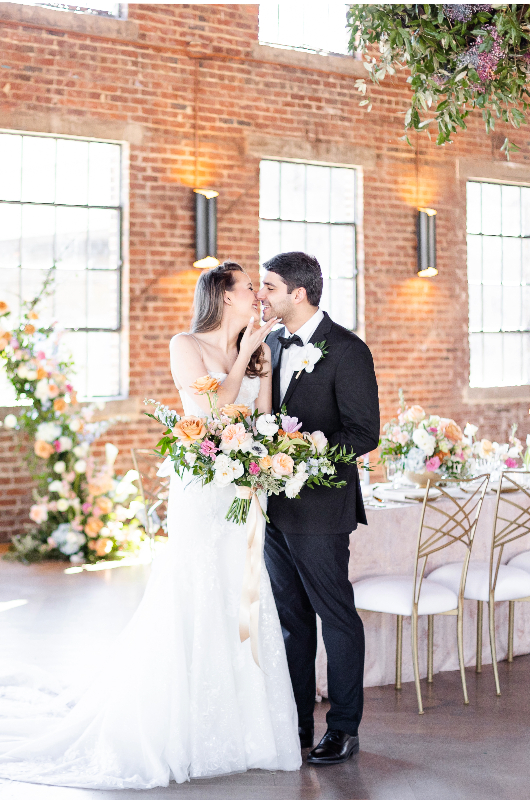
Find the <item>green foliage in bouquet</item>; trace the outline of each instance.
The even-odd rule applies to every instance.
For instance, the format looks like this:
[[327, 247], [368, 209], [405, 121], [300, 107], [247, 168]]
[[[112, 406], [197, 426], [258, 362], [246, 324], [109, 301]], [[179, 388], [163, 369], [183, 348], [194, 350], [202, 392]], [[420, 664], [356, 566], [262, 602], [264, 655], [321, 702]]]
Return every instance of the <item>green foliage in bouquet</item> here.
[[[497, 118], [518, 128], [525, 122], [529, 103], [528, 76], [530, 69], [530, 6], [525, 4], [496, 4], [414, 4], [352, 5], [348, 13], [348, 24], [351, 29], [350, 49], [361, 53], [372, 81], [378, 84], [387, 76], [406, 68], [410, 73], [408, 80], [412, 91], [410, 103], [404, 119], [405, 130], [425, 131], [431, 123], [437, 127], [437, 145], [448, 143], [458, 129], [466, 129], [466, 119], [475, 108], [481, 112], [488, 133], [493, 130]], [[368, 95], [366, 80], [356, 80], [357, 89], [364, 96], [360, 104], [371, 110], [372, 101]], [[519, 149], [506, 138], [501, 148], [509, 159], [510, 152]], [[410, 144], [406, 132], [403, 138]]]
[[[113, 471], [118, 449], [110, 443], [105, 446], [105, 463], [98, 465], [91, 452], [91, 444], [106, 431], [111, 422], [93, 422], [96, 404], [80, 407], [72, 381], [73, 364], [70, 358], [61, 355], [60, 334], [54, 327], [39, 324], [39, 306], [53, 286], [54, 272], [53, 267], [47, 275], [40, 293], [31, 301], [23, 304], [21, 320], [7, 327], [11, 313], [7, 304], [0, 300], [0, 362], [15, 392], [19, 413], [6, 415], [3, 424], [6, 429], [19, 430], [26, 435], [18, 444], [24, 450], [30, 473], [36, 482], [27, 533], [13, 535], [11, 548], [6, 557], [28, 563], [46, 558], [68, 560], [75, 564], [113, 559], [136, 552], [145, 534], [136, 514], [143, 508], [135, 481], [139, 475], [132, 469], [120, 481]], [[29, 438], [30, 448], [25, 450]]]

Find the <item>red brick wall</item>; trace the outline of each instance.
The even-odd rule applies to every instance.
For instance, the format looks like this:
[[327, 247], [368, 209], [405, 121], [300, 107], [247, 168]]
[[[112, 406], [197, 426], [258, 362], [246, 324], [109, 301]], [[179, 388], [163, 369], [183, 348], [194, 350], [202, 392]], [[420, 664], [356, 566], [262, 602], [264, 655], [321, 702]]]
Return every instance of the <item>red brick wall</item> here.
[[[60, 119], [53, 129], [33, 126], [29, 129], [68, 134], [63, 120], [78, 124], [142, 126], [142, 142], [130, 144], [130, 397], [157, 397], [171, 404], [179, 404], [168, 366], [168, 341], [174, 333], [187, 328], [196, 270], [190, 268], [194, 257], [193, 185], [214, 186], [219, 192], [219, 257], [237, 259], [257, 278], [258, 254], [258, 156], [247, 149], [247, 133], [279, 137], [302, 145], [361, 148], [373, 158], [364, 168], [364, 219], [366, 339], [373, 352], [380, 384], [383, 420], [395, 413], [398, 387], [403, 386], [407, 399], [465, 423], [468, 419], [480, 424], [482, 434], [506, 439], [508, 425], [517, 420], [526, 435], [528, 403], [466, 405], [462, 396], [468, 381], [467, 308], [465, 232], [465, 184], [456, 180], [456, 159], [464, 157], [502, 163], [502, 125], [493, 138], [485, 135], [480, 119], [470, 121], [468, 132], [458, 134], [453, 144], [439, 149], [421, 136], [418, 154], [400, 139], [408, 89], [403, 79], [394, 79], [375, 89], [372, 113], [360, 109], [353, 76], [257, 62], [251, 51], [257, 40], [258, 6], [238, 5], [130, 5], [129, 18], [139, 24], [139, 40], [132, 43], [29, 25], [0, 22], [1, 63], [11, 69], [0, 68], [0, 128], [17, 118]], [[31, 484], [15, 449], [15, 435], [4, 430], [0, 435], [2, 466], [0, 540], [22, 529], [30, 499]], [[419, 203], [437, 208], [439, 276], [434, 281], [413, 277], [416, 254], [415, 209]], [[128, 468], [130, 446], [152, 446], [159, 431], [139, 416], [133, 421], [113, 427], [106, 436], [121, 448], [119, 468]], [[523, 149], [513, 159], [522, 165], [529, 159], [526, 131], [510, 133]], [[197, 139], [200, 148], [196, 174], [195, 156]], [[200, 60], [189, 55], [205, 54]]]

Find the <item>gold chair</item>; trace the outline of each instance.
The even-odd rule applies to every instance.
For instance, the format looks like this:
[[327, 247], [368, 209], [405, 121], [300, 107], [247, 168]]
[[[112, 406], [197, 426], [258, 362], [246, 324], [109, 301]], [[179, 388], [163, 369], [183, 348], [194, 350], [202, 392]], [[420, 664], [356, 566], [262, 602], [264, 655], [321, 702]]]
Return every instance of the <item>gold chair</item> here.
[[[396, 689], [401, 689], [402, 643], [403, 616], [411, 616], [412, 632], [412, 655], [419, 714], [423, 714], [418, 657], [418, 616], [428, 616], [428, 645], [427, 682], [432, 683], [433, 677], [434, 614], [457, 616], [457, 642], [461, 677], [465, 704], [469, 703], [467, 692], [464, 665], [463, 642], [463, 609], [464, 589], [469, 561], [477, 523], [489, 478], [486, 474], [477, 479], [444, 481], [428, 482], [424, 499], [418, 536], [413, 576], [395, 575], [373, 577], [354, 583], [353, 587], [357, 609], [397, 615]], [[424, 579], [429, 557], [440, 550], [460, 544], [467, 550], [460, 568], [460, 581], [457, 589], [450, 589], [435, 581]], [[471, 485], [471, 492], [464, 498], [453, 497], [444, 487], [464, 485]], [[451, 503], [451, 509], [439, 502], [443, 498]], [[432, 492], [435, 487], [441, 494]]]
[[135, 468], [139, 475], [140, 490], [145, 509], [145, 517], [144, 521], [146, 532], [151, 540], [151, 546], [154, 547], [155, 535], [167, 535], [167, 505], [170, 477], [157, 477], [157, 472], [162, 462], [159, 456], [151, 450], [134, 448], [131, 451]]
[[[501, 564], [504, 548], [509, 543], [530, 533], [530, 490], [523, 485], [525, 475], [530, 477], [530, 472], [507, 470], [502, 473], [497, 490], [495, 512], [492, 530], [489, 562], [471, 562], [463, 598], [477, 601], [477, 638], [476, 671], [482, 672], [482, 641], [483, 603], [488, 602], [490, 644], [495, 682], [496, 694], [501, 695], [497, 666], [495, 620], [495, 602], [509, 601], [508, 644], [508, 662], [513, 661], [514, 611], [516, 601], [530, 601], [530, 555], [528, 551], [512, 558], [506, 565]], [[429, 577], [449, 588], [454, 587], [457, 564], [450, 564], [435, 570]], [[517, 495], [517, 501], [512, 493], [523, 493]]]

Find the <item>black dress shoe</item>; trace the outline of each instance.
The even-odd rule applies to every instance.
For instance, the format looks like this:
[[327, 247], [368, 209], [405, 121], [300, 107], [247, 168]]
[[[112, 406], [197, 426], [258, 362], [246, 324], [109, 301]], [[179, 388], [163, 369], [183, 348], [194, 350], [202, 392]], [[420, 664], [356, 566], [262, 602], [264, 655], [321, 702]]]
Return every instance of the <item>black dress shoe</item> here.
[[314, 727], [300, 727], [299, 725], [298, 729], [300, 740], [301, 748], [313, 748], [314, 732]]
[[347, 760], [354, 753], [359, 752], [359, 736], [353, 736], [341, 731], [340, 730], [328, 730], [318, 745], [310, 753], [307, 758], [307, 762], [313, 764], [328, 765], [341, 763]]

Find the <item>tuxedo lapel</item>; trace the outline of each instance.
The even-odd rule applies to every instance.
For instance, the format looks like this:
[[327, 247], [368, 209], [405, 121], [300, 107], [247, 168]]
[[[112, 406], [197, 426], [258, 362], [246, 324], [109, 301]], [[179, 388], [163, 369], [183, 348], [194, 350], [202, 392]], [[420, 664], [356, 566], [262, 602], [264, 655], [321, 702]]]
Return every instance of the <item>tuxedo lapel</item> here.
[[[308, 342], [312, 344], [323, 340], [322, 337], [325, 337], [331, 329], [333, 323], [328, 314], [324, 311], [324, 317], [312, 336]], [[282, 405], [287, 403], [295, 390], [302, 380], [305, 373], [305, 369], [297, 380], [296, 375], [294, 372], [282, 403]], [[318, 361], [315, 367], [318, 370]]]
[[271, 348], [272, 387], [272, 410], [275, 412], [280, 410], [280, 373], [282, 350], [281, 344], [278, 340], [278, 335], [284, 335], [285, 331], [284, 327], [283, 332], [280, 330], [274, 333], [277, 334], [268, 342]]

